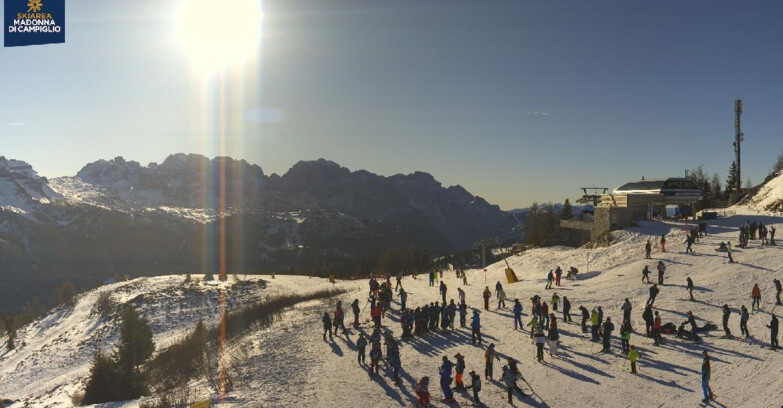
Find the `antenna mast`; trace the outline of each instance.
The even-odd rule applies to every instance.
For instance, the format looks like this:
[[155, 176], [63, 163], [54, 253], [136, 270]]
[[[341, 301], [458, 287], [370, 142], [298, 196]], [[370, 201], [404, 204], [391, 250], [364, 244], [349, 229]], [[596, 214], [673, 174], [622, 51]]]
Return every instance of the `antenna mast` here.
[[740, 145], [743, 140], [744, 142], [744, 135], [741, 131], [740, 120], [741, 122], [742, 106], [742, 99], [735, 99], [735, 134], [734, 148], [736, 155], [736, 160], [737, 170], [735, 183], [737, 183], [735, 187], [738, 194], [741, 190], [741, 185], [742, 181], [741, 174], [741, 154]]

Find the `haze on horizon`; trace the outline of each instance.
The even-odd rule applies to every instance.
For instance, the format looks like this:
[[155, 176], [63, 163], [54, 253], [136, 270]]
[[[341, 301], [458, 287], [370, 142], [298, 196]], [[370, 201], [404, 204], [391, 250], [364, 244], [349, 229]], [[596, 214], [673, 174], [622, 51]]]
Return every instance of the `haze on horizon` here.
[[[522, 0], [440, 0], [385, 3], [342, 0], [263, 0], [263, 32], [252, 87], [248, 87], [243, 125], [230, 128], [227, 154], [260, 165], [266, 173], [284, 174], [295, 162], [323, 157], [355, 171], [361, 169], [384, 175], [427, 171], [446, 186], [458, 184], [505, 209], [581, 196], [580, 186], [614, 187], [630, 179], [675, 176], [699, 165], [724, 179], [733, 155], [734, 98], [743, 98], [743, 177], [760, 183], [783, 148], [783, 82], [779, 76], [783, 60], [783, 27], [779, 24], [783, 3], [767, 0], [748, 4], [709, 1], [628, 3], [621, 0], [541, 2]], [[120, 156], [146, 164], [178, 152], [218, 155], [217, 142], [199, 136], [199, 84], [171, 33], [178, 0], [141, 0], [131, 3], [87, 1], [66, 2], [66, 44], [2, 49], [0, 69], [0, 155], [29, 162], [46, 177], [73, 175], [88, 162]]]

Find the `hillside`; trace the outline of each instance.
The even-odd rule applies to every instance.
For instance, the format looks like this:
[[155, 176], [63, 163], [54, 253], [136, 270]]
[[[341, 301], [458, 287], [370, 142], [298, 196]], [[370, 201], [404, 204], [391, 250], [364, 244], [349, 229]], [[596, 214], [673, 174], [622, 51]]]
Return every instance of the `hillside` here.
[[[491, 310], [481, 314], [485, 346], [471, 346], [468, 330], [429, 334], [402, 342], [403, 385], [394, 387], [387, 372], [374, 380], [356, 362], [355, 335], [322, 342], [320, 315], [334, 307], [334, 301], [311, 301], [287, 312], [285, 320], [266, 330], [252, 332], [230, 346], [246, 356], [240, 368], [247, 381], [241, 382], [222, 406], [263, 406], [376, 407], [411, 406], [414, 399], [413, 382], [425, 375], [430, 376], [434, 406], [441, 407], [436, 371], [442, 356], [466, 355], [467, 369], [483, 373], [483, 349], [491, 341], [502, 355], [520, 360], [520, 369], [538, 396], [514, 403], [542, 407], [602, 406], [607, 407], [693, 407], [700, 399], [701, 350], [708, 350], [712, 357], [712, 386], [722, 407], [771, 407], [783, 403], [783, 379], [779, 374], [783, 356], [768, 349], [770, 312], [774, 310], [773, 278], [780, 278], [783, 255], [778, 246], [761, 248], [756, 240], [746, 249], [735, 249], [736, 264], [727, 264], [725, 254], [713, 251], [721, 241], [735, 240], [738, 226], [750, 220], [779, 225], [783, 218], [747, 214], [708, 222], [708, 235], [695, 245], [695, 255], [684, 254], [684, 224], [677, 222], [641, 222], [638, 228], [615, 232], [612, 247], [587, 250], [557, 247], [531, 250], [508, 259], [522, 282], [505, 284], [503, 262], [478, 270], [468, 270], [467, 302], [470, 307], [480, 307], [482, 289], [502, 280], [510, 299], [519, 298], [524, 306], [524, 322], [529, 322], [530, 297], [539, 293], [548, 303], [553, 291], [544, 290], [546, 271], [558, 265], [579, 267], [580, 279], [566, 280], [554, 291], [571, 299], [574, 322], [579, 323], [578, 306], [601, 307], [617, 326], [614, 335], [618, 336], [623, 298], [629, 298], [633, 304], [632, 321], [635, 332], [630, 340], [640, 352], [639, 376], [630, 375], [627, 361], [618, 353], [619, 338], [613, 339], [613, 353], [600, 354], [600, 346], [589, 341], [576, 324], [559, 321], [562, 354], [554, 359], [547, 354], [543, 365], [534, 361], [535, 348], [526, 333], [515, 332], [509, 309], [496, 310], [494, 295]], [[12, 407], [21, 407], [25, 398], [34, 406], [45, 406], [53, 401], [66, 401], [65, 395], [76, 389], [91, 348], [69, 347], [75, 354], [67, 360], [82, 361], [69, 367], [57, 358], [59, 341], [89, 344], [95, 336], [88, 330], [96, 320], [75, 324], [86, 315], [97, 292], [89, 292], [69, 311], [60, 310], [24, 329], [26, 346], [17, 352], [0, 355], [6, 381], [0, 382], [0, 394], [22, 400]], [[678, 325], [691, 310], [700, 325], [710, 321], [720, 325], [722, 304], [728, 304], [733, 312], [729, 327], [738, 336], [739, 306], [750, 306], [750, 291], [755, 282], [761, 287], [763, 298], [762, 311], [751, 316], [748, 326], [754, 337], [751, 341], [721, 338], [722, 329], [701, 334], [704, 342], [698, 345], [666, 335], [667, 344], [659, 348], [638, 332], [645, 330], [641, 317], [649, 286], [640, 282], [643, 265], [653, 268], [659, 259], [667, 265], [666, 281], [655, 304], [664, 321]], [[429, 287], [425, 275], [404, 278], [403, 283], [410, 295], [408, 303], [411, 308], [440, 298], [437, 287]], [[127, 285], [156, 298], [166, 284], [176, 286], [180, 278], [169, 277], [123, 283], [99, 289], [122, 293]], [[269, 290], [308, 291], [327, 283], [321, 279], [292, 276], [273, 280], [264, 275]], [[508, 406], [498, 382], [485, 384], [480, 397], [490, 407]], [[653, 250], [653, 260], [642, 259], [644, 242], [667, 233], [669, 253]], [[401, 334], [396, 303], [384, 323], [397, 339]], [[154, 326], [156, 342], [166, 344], [176, 331], [174, 327]], [[367, 293], [365, 280], [355, 291], [340, 297], [345, 305], [355, 298], [364, 299]], [[443, 277], [452, 298], [461, 282], [450, 271]], [[688, 302], [685, 280], [688, 275], [694, 280], [696, 302]], [[456, 394], [461, 406], [471, 403], [466, 394]], [[142, 313], [154, 315], [162, 310], [145, 308]], [[30, 382], [32, 369], [42, 380]], [[363, 323], [370, 317], [364, 308], [360, 319]], [[139, 402], [130, 402], [121, 406], [136, 407]], [[503, 363], [495, 366], [496, 379]], [[72, 331], [81, 335], [57, 336]], [[366, 322], [360, 330], [370, 334]], [[344, 283], [351, 289], [357, 283]]]
[[783, 213], [783, 171], [781, 171], [757, 188], [739, 203], [739, 207], [744, 207], [752, 210], [776, 213]]

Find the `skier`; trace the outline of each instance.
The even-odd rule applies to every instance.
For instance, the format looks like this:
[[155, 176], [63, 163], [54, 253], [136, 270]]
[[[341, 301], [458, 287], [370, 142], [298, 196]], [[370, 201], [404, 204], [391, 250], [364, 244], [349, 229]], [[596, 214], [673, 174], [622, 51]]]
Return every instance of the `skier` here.
[[652, 307], [657, 296], [660, 290], [659, 289], [657, 285], [658, 284], [652, 284], [654, 285], [650, 287], [649, 292], [649, 297], [647, 303], [648, 306]]
[[471, 384], [469, 387], [473, 394], [474, 401], [474, 405], [480, 406], [482, 404], [479, 397], [479, 393], [481, 390], [481, 380], [479, 375], [474, 371], [469, 372], [471, 380]]
[[491, 293], [488, 287], [487, 285], [483, 293], [484, 305], [485, 310], [489, 310], [489, 300], [491, 297]]
[[547, 341], [547, 337], [539, 327], [534, 336], [537, 352], [537, 359], [539, 362], [543, 362], [544, 355], [543, 350], [544, 345]]
[[597, 342], [598, 340], [599, 322], [598, 313], [596, 308], [593, 308], [590, 319], [591, 321], [591, 339], [593, 342]]
[[695, 316], [693, 315], [692, 311], [688, 311], [687, 316], [688, 314], [688, 323], [690, 324], [691, 328], [691, 338], [694, 342], [695, 343], [699, 343], [700, 339], [697, 334], [698, 328], [695, 320]]
[[418, 398], [418, 407], [430, 407], [430, 395], [428, 390], [429, 382], [429, 377], [425, 376], [420, 379], [420, 380], [414, 387], [414, 389]]
[[557, 328], [556, 318], [553, 312], [550, 316], [551, 320], [548, 336], [549, 344], [549, 352], [551, 356], [557, 355], [557, 346], [559, 338], [559, 333]]
[[558, 307], [560, 299], [556, 292], [554, 293], [551, 300], [552, 306], [552, 310], [556, 312], [557, 310], [558, 312]]
[[516, 382], [516, 375], [510, 370], [508, 366], [504, 365], [502, 369], [503, 373], [501, 378], [503, 382], [506, 386], [508, 401], [509, 404], [513, 404], [512, 401], [512, 394], [515, 389], [520, 395], [523, 399], [527, 396], [518, 386]]
[[563, 321], [566, 322], [572, 322], [572, 319], [570, 313], [571, 305], [569, 300], [566, 295], [563, 298]]
[[646, 332], [647, 337], [653, 337], [654, 318], [652, 308], [650, 305], [646, 305], [645, 309], [642, 315], [645, 322]]
[[323, 336], [323, 340], [326, 341], [326, 334], [328, 333], [331, 341], [332, 338], [333, 340], [332, 333], [332, 321], [330, 317], [328, 312], [324, 312], [323, 318], [322, 319], [324, 331]]
[[734, 263], [734, 261], [732, 255], [732, 246], [730, 240], [728, 243], [727, 249], [728, 263]]
[[522, 310], [522, 306], [519, 300], [520, 299], [515, 299], [515, 303], [513, 309], [514, 320], [514, 324], [515, 330], [519, 329], [520, 331], [523, 327], [523, 324], [521, 318]]
[[655, 317], [653, 325], [653, 329], [654, 343], [657, 347], [663, 344], [663, 340], [661, 334], [662, 324], [662, 320], [660, 316], [658, 311], [655, 311]]
[[443, 281], [441, 279], [439, 290], [442, 297], [442, 303], [445, 304], [446, 302], [447, 287]]
[[727, 304], [723, 304], [723, 315], [722, 319], [723, 327], [725, 333], [724, 337], [728, 338], [732, 337], [731, 331], [730, 330], [728, 326], [729, 319], [731, 314], [731, 310]]
[[560, 286], [561, 284], [562, 269], [559, 267], [561, 266], [557, 266], [555, 272], [555, 284], [556, 286]]
[[526, 325], [530, 327], [530, 335], [531, 339], [534, 338], [535, 332], [539, 325], [538, 324], [538, 315], [533, 314], [531, 319], [529, 323]]
[[544, 326], [548, 326], [549, 321], [549, 310], [548, 306], [545, 301], [541, 304], [540, 311], [540, 317], [539, 322], [541, 322]]
[[357, 360], [358, 364], [362, 365], [366, 363], [365, 351], [367, 344], [367, 340], [362, 332], [356, 344], [358, 352]]
[[778, 329], [779, 323], [777, 318], [773, 313], [770, 323], [767, 327], [770, 328], [770, 335], [771, 349], [776, 351], [779, 347], [778, 342]]
[[481, 337], [480, 328], [481, 327], [480, 320], [480, 312], [474, 309], [473, 314], [471, 326], [471, 344], [482, 343]]
[[490, 344], [484, 354], [485, 362], [485, 380], [491, 381], [493, 378], [493, 366], [494, 360], [500, 360], [500, 359], [495, 350], [495, 344]]
[[429, 286], [434, 286], [435, 278], [435, 273], [434, 269], [429, 271]]
[[637, 374], [636, 367], [636, 363], [638, 359], [638, 353], [634, 345], [630, 345], [630, 350], [627, 354], [627, 357], [631, 364], [631, 373], [633, 374]]
[[460, 327], [463, 328], [467, 327], [466, 325], [467, 307], [464, 301], [462, 302], [461, 302], [458, 308], [459, 308], [460, 320]]
[[775, 235], [776, 229], [774, 226], [770, 226], [770, 245], [776, 245], [775, 239]]
[[747, 322], [749, 318], [749, 314], [747, 309], [744, 304], [743, 306], [742, 304], [741, 311], [740, 328], [741, 332], [746, 338], [750, 337], [750, 335], [747, 326]]
[[400, 288], [399, 293], [401, 306], [401, 310], [405, 310], [406, 309], [407, 297], [408, 295], [406, 291], [402, 288]]
[[498, 295], [501, 290], [503, 290], [503, 287], [500, 281], [496, 281], [495, 289], [496, 293], [496, 297]]
[[692, 247], [693, 241], [694, 240], [693, 235], [688, 235], [685, 242], [687, 246], [686, 247], [686, 254], [689, 253], [693, 253]]
[[457, 289], [458, 293], [458, 296], [460, 303], [465, 303], [465, 293], [464, 291], [461, 287]]
[[344, 324], [344, 312], [342, 308], [342, 305], [341, 301], [337, 301], [336, 307], [334, 313], [333, 326], [334, 330], [334, 334], [337, 335], [337, 330], [342, 328], [343, 334], [348, 334], [347, 330]]
[[620, 330], [622, 346], [622, 350], [623, 354], [627, 355], [629, 351], [630, 346], [630, 342], [631, 332], [632, 331], [631, 326], [630, 320], [625, 320], [621, 326]]
[[628, 298], [626, 298], [624, 304], [620, 307], [623, 312], [623, 321], [626, 322], [630, 322], [632, 309], [632, 306]]
[[401, 362], [399, 348], [398, 344], [393, 338], [392, 334], [388, 334], [386, 338], [387, 354], [387, 359], [389, 363], [393, 370], [393, 377], [395, 385], [400, 385], [400, 380], [399, 373], [401, 370]]
[[689, 293], [690, 299], [691, 301], [695, 301], [694, 297], [693, 296], [694, 284], [691, 278], [688, 275], [687, 280], [687, 285], [686, 287]]
[[552, 287], [554, 279], [554, 275], [552, 270], [550, 270], [547, 276], [547, 283], [545, 287], [545, 289], [552, 289]]
[[706, 404], [711, 399], [715, 396], [714, 395], [710, 387], [709, 383], [711, 376], [711, 369], [710, 358], [706, 349], [702, 352], [704, 357], [701, 371], [702, 383], [702, 389], [704, 397], [702, 402]]
[[451, 299], [449, 304], [446, 309], [447, 313], [447, 315], [448, 325], [450, 329], [454, 329], [454, 324], [456, 316], [457, 306], [454, 302], [454, 299]]
[[651, 283], [649, 276], [649, 274], [652, 272], [649, 270], [649, 266], [645, 265], [645, 266], [642, 272], [643, 276], [642, 277], [642, 283]]
[[781, 285], [781, 281], [777, 279], [773, 279], [773, 282], [775, 286], [776, 290], [776, 305], [783, 305], [783, 302], [781, 302], [781, 293], [783, 290], [783, 286]]
[[661, 247], [661, 252], [664, 252], [665, 254], [666, 250], [665, 248], [666, 240], [665, 235], [661, 235], [660, 243]]
[[588, 329], [586, 324], [587, 322], [590, 318], [589, 311], [582, 305], [580, 305], [579, 310], [581, 311], [582, 319], [581, 323], [582, 331], [583, 333], [587, 333]]
[[355, 329], [359, 327], [359, 314], [360, 312], [359, 301], [360, 300], [356, 299], [351, 303], [351, 308], [354, 315], [354, 321], [353, 325]]
[[651, 244], [650, 239], [648, 239], [645, 246], [645, 259], [651, 259]]
[[465, 272], [463, 271], [461, 271], [462, 278], [463, 282], [463, 285], [467, 286], [468, 285], [467, 276]]
[[444, 399], [441, 401], [448, 403], [455, 402], [452, 391], [450, 385], [452, 381], [452, 369], [455, 365], [448, 359], [447, 355], [442, 357], [443, 362], [439, 369], [440, 377], [440, 383], [442, 391], [444, 395]]
[[752, 306], [752, 311], [757, 310], [755, 311], [760, 310], [760, 302], [761, 298], [760, 289], [758, 286], [758, 284], [754, 284], [754, 286], [752, 290], [752, 297], [753, 301]]
[[467, 390], [466, 389], [463, 382], [463, 375], [465, 368], [465, 362], [464, 357], [459, 353], [455, 354], [456, 362], [456, 376], [455, 380], [456, 384], [454, 390], [459, 392]]
[[603, 352], [610, 352], [610, 346], [611, 334], [614, 329], [614, 325], [612, 324], [611, 319], [607, 317], [606, 321], [603, 325], [602, 333], [603, 339]]
[[375, 307], [371, 309], [371, 316], [373, 323], [374, 321], [374, 326], [376, 329], [381, 327], [381, 318], [383, 311], [381, 307], [381, 306], [377, 305], [377, 303]]
[[664, 273], [666, 269], [666, 267], [663, 261], [659, 261], [657, 265], [658, 275], [658, 284], [663, 285], [664, 283]]
[[506, 307], [505, 302], [506, 298], [506, 294], [504, 290], [502, 289], [497, 293], [498, 303], [497, 309], [500, 309], [501, 307], [505, 309]]
[[379, 363], [382, 358], [381, 344], [380, 343], [379, 335], [374, 334], [371, 338], [371, 346], [370, 357], [371, 361], [370, 368], [370, 375], [372, 376], [373, 372], [378, 375], [379, 367]]

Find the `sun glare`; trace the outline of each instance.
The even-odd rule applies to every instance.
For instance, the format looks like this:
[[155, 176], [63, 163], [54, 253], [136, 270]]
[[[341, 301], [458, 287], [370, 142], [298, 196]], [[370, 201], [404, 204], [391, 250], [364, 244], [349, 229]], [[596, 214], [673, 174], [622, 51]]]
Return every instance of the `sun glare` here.
[[195, 68], [202, 73], [211, 73], [248, 60], [257, 54], [260, 41], [262, 16], [260, 0], [182, 0], [175, 18], [176, 32], [177, 39]]

